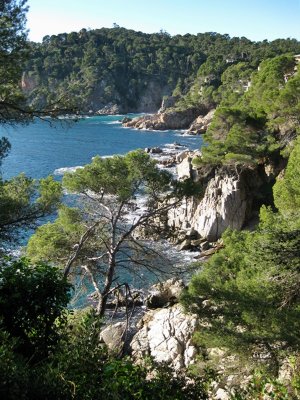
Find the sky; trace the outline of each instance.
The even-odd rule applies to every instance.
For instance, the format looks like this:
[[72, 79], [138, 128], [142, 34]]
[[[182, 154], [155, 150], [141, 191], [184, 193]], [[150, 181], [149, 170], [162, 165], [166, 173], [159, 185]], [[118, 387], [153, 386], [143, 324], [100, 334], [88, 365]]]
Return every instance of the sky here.
[[27, 17], [27, 26], [29, 30], [29, 39], [35, 41], [41, 41], [44, 36], [67, 32], [78, 31], [83, 28], [89, 28], [94, 29], [103, 27], [112, 28], [114, 23], [122, 27], [148, 33], [158, 32], [162, 29], [173, 35], [178, 34], [211, 32], [226, 33], [232, 37], [237, 36], [244, 36], [251, 40], [258, 41], [266, 39], [271, 40], [290, 37], [300, 40], [300, 0], [28, 0], [29, 10]]

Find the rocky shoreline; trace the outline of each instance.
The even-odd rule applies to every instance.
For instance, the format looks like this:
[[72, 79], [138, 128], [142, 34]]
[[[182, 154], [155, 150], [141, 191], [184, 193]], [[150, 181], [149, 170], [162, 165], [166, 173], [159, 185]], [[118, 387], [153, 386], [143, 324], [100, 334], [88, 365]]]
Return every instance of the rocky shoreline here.
[[174, 130], [185, 129], [190, 134], [204, 134], [212, 120], [215, 110], [199, 109], [189, 108], [185, 110], [173, 110], [171, 109], [151, 115], [145, 115], [131, 119], [132, 118], [125, 117], [122, 122], [123, 126], [137, 129], [156, 130]]

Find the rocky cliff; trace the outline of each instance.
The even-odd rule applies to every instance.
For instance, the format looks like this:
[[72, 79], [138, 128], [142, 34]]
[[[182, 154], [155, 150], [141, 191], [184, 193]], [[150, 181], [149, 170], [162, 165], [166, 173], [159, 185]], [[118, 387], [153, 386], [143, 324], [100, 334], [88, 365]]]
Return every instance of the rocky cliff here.
[[257, 212], [262, 202], [268, 203], [267, 189], [272, 183], [279, 172], [280, 168], [275, 169], [270, 166], [265, 167], [262, 165], [255, 167], [242, 168], [238, 171], [235, 166], [227, 167], [210, 168], [204, 167], [198, 169], [192, 165], [193, 152], [184, 152], [181, 161], [177, 166], [177, 170], [178, 178], [182, 180], [189, 178], [199, 182], [205, 188], [203, 196], [194, 196], [187, 198], [182, 201], [181, 205], [168, 211], [166, 222], [169, 229], [174, 232], [193, 230], [201, 237], [213, 242], [219, 239], [224, 231], [228, 228], [240, 230], [253, 218], [257, 216]]
[[208, 183], [203, 198], [192, 197], [185, 200], [179, 208], [173, 209], [168, 212], [168, 225], [173, 229], [193, 229], [199, 233], [201, 237], [207, 238], [210, 241], [215, 241], [220, 238], [223, 232], [228, 228], [237, 229], [241, 229], [247, 220], [252, 208], [253, 197], [250, 193], [249, 183], [244, 175], [239, 176], [227, 171], [216, 171], [215, 175]]
[[141, 117], [135, 118], [123, 124], [123, 126], [128, 127], [140, 129], [160, 130], [177, 129], [187, 129], [194, 120], [199, 114], [199, 110], [190, 108], [186, 110], [180, 111], [171, 111], [169, 110], [165, 112], [152, 115], [146, 115]]

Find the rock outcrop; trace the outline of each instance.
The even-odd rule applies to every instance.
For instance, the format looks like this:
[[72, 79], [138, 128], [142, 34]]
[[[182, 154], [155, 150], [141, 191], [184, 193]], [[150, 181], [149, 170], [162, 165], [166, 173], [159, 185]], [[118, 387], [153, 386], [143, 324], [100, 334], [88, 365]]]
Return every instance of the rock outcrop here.
[[193, 221], [194, 228], [198, 231], [201, 236], [205, 237], [210, 241], [215, 241], [220, 238], [223, 232], [228, 228], [240, 230], [244, 224], [246, 220], [248, 204], [248, 198], [244, 183], [238, 177], [229, 175], [219, 176], [217, 175], [215, 178], [210, 180], [205, 192], [204, 197], [196, 209]]
[[169, 108], [170, 108], [174, 106], [176, 102], [180, 97], [181, 96], [165, 96], [162, 101], [162, 103], [160, 109], [159, 108], [158, 113], [162, 113], [166, 111], [168, 107]]
[[[168, 211], [167, 220], [167, 224], [170, 229], [174, 231], [193, 229], [202, 237], [211, 242], [218, 240], [227, 228], [237, 229], [241, 229], [248, 219], [251, 212], [254, 195], [258, 195], [259, 189], [263, 182], [256, 170], [247, 170], [239, 174], [239, 175], [233, 170], [223, 168], [215, 172], [207, 181], [205, 192], [203, 197], [194, 196], [186, 199], [179, 206]], [[191, 156], [186, 156], [177, 168], [179, 177], [183, 179], [186, 178], [192, 178], [197, 181], [199, 179], [198, 172], [192, 168]]]
[[123, 126], [128, 127], [139, 129], [162, 130], [183, 129], [187, 129], [199, 114], [201, 112], [197, 109], [191, 108], [186, 110], [178, 111], [173, 111], [169, 110], [165, 112], [159, 114], [147, 115], [140, 117], [135, 118], [131, 121], [124, 123]]
[[108, 325], [101, 331], [100, 336], [100, 341], [104, 343], [110, 351], [117, 353], [121, 352], [123, 348], [124, 344], [124, 340], [126, 331], [126, 323], [124, 322], [117, 322], [119, 323], [111, 324]]
[[120, 114], [120, 109], [118, 105], [116, 104], [109, 103], [109, 104], [105, 106], [97, 111], [96, 112], [97, 115], [115, 115]]
[[177, 369], [186, 367], [193, 363], [196, 355], [196, 349], [192, 342], [192, 337], [197, 326], [198, 321], [196, 315], [186, 315], [180, 305], [177, 304], [172, 307], [149, 311], [145, 314], [140, 323], [140, 329], [133, 338], [131, 342], [131, 350], [133, 358], [138, 359], [147, 356], [152, 356], [155, 361], [167, 363]]
[[22, 75], [21, 83], [21, 87], [24, 92], [24, 93], [28, 94], [38, 86], [38, 81], [36, 76], [35, 75], [31, 75], [25, 72]]
[[[163, 99], [166, 94], [170, 94], [171, 89], [168, 85], [162, 86], [159, 82], [155, 81], [150, 81], [143, 91], [138, 99], [136, 99], [137, 106], [134, 112], [141, 112], [152, 113], [157, 111], [161, 104]], [[129, 93], [133, 98], [136, 97], [136, 93]]]
[[193, 121], [188, 130], [188, 133], [197, 134], [202, 134], [206, 132], [209, 126], [212, 121], [215, 111], [215, 109], [211, 110], [204, 116], [201, 115], [199, 116]]
[[182, 280], [180, 280], [173, 278], [163, 282], [154, 285], [150, 288], [148, 297], [146, 299], [146, 303], [147, 307], [152, 309], [159, 308], [172, 304], [177, 303], [180, 295], [185, 286]]
[[190, 108], [183, 110], [176, 110], [169, 107], [173, 106], [176, 102], [177, 97], [170, 97], [162, 101], [161, 107], [156, 114], [137, 117], [129, 121], [127, 120], [122, 121], [124, 127], [129, 127], [138, 129], [159, 130], [166, 130], [187, 129], [188, 133], [197, 134], [205, 133], [212, 120], [215, 110], [211, 110], [207, 113], [207, 109]]

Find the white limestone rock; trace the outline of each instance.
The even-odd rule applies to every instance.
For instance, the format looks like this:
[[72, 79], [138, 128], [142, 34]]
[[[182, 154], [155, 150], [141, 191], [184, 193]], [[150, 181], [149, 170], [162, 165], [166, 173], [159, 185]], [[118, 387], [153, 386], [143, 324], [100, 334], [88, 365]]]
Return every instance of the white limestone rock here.
[[[233, 174], [217, 175], [209, 181], [202, 200], [195, 197], [188, 198], [183, 201], [181, 205], [168, 211], [167, 218], [168, 227], [174, 230], [179, 230], [183, 229], [187, 226], [194, 228], [201, 236], [211, 242], [218, 240], [222, 234], [228, 227], [239, 230], [245, 223], [247, 215], [247, 208], [250, 200], [247, 196], [247, 192], [243, 181]], [[188, 175], [189, 164], [183, 164], [189, 159], [185, 159], [181, 164], [180, 176]]]
[[195, 212], [192, 225], [199, 233], [202, 237], [206, 237], [210, 241], [215, 241], [220, 238], [223, 232], [228, 228], [240, 230], [244, 224], [246, 218], [247, 204], [247, 198], [245, 189], [237, 177], [226, 175], [222, 177], [218, 176], [210, 180], [205, 192], [204, 197], [198, 206]]
[[152, 356], [156, 362], [165, 362], [177, 369], [183, 368], [193, 363], [196, 354], [196, 350], [191, 341], [193, 334], [195, 331], [198, 321], [196, 316], [184, 314], [182, 307], [178, 304], [171, 307], [149, 312], [143, 317], [142, 323], [142, 327], [136, 334], [131, 342], [131, 348], [133, 357], [137, 359], [147, 356]]

